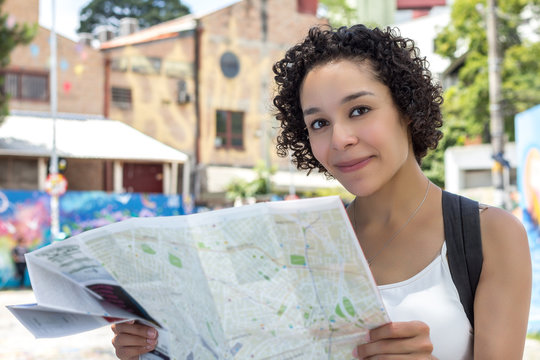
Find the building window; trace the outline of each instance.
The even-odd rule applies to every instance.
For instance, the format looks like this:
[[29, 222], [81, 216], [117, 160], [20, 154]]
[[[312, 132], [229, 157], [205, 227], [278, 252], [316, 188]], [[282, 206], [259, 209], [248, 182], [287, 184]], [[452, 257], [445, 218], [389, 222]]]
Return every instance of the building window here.
[[219, 148], [243, 148], [243, 112], [238, 112], [218, 110], [216, 113], [216, 134], [215, 145]]
[[113, 87], [112, 90], [112, 101], [113, 105], [122, 109], [127, 109], [131, 108], [132, 102], [132, 94], [131, 89], [127, 88]]
[[124, 57], [118, 57], [120, 58], [115, 58], [111, 60], [111, 69], [112, 71], [121, 72], [126, 72], [128, 67], [128, 58]]
[[48, 74], [28, 72], [6, 72], [2, 74], [4, 78], [3, 91], [4, 93], [9, 95], [13, 99], [21, 100], [44, 101], [48, 101], [49, 97], [49, 87]]
[[152, 73], [156, 74], [160, 74], [161, 72], [162, 61], [161, 58], [155, 57], [148, 57], [147, 59], [153, 71]]
[[179, 104], [183, 104], [187, 103], [192, 99], [187, 91], [187, 84], [185, 80], [179, 80], [177, 83], [177, 103]]
[[0, 188], [19, 190], [35, 190], [38, 186], [38, 163], [36, 159], [27, 159], [23, 157], [0, 157], [0, 177]]
[[164, 61], [163, 64], [164, 74], [169, 77], [174, 78], [184, 78], [193, 76], [193, 64], [188, 62], [174, 61]]
[[136, 73], [143, 74], [160, 74], [161, 70], [161, 58], [153, 57], [135, 56], [131, 58], [131, 70]]
[[240, 63], [238, 57], [234, 53], [230, 52], [225, 52], [220, 59], [220, 66], [223, 74], [228, 78], [233, 78], [237, 76], [240, 70]]

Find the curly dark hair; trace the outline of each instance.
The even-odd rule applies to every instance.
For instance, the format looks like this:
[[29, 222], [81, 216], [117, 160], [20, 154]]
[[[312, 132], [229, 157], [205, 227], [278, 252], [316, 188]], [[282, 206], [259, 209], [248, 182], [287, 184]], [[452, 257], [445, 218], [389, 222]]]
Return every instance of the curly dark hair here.
[[402, 117], [409, 121], [408, 125], [416, 161], [420, 164], [428, 149], [435, 149], [443, 133], [438, 129], [443, 125], [440, 107], [443, 101], [440, 86], [433, 83], [426, 59], [419, 56], [419, 51], [413, 40], [401, 37], [397, 30], [389, 27], [383, 30], [376, 28], [370, 29], [363, 25], [355, 25], [348, 28], [344, 27], [334, 29], [328, 26], [319, 26], [311, 28], [306, 38], [300, 43], [289, 49], [282, 60], [278, 61], [273, 67], [277, 88], [273, 103], [276, 109], [276, 117], [280, 122], [281, 131], [277, 138], [277, 152], [279, 156], [286, 157], [290, 149], [292, 153], [292, 160], [298, 169], [311, 170], [316, 169], [331, 176], [313, 155], [309, 141], [307, 129], [304, 122], [300, 99], [300, 87], [307, 73], [313, 68], [333, 61], [347, 59], [360, 63], [365, 62], [370, 64], [377, 79], [389, 88], [394, 102]]

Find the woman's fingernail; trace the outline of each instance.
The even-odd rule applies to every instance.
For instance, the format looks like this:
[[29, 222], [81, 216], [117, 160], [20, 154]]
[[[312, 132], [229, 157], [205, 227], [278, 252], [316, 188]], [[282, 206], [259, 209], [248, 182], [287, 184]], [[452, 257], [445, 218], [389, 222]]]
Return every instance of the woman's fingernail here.
[[157, 342], [157, 340], [155, 339], [148, 339], [146, 340], [148, 344], [155, 345]]
[[145, 347], [147, 350], [151, 350], [155, 347], [151, 345], [148, 345]]
[[147, 335], [149, 339], [155, 339], [157, 335], [157, 331], [153, 328], [152, 328], [147, 331]]

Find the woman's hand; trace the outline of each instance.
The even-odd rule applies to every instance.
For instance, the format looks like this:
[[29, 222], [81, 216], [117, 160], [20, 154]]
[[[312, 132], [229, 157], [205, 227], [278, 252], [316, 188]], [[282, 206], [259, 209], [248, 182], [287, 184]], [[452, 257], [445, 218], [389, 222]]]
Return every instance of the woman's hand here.
[[115, 334], [113, 338], [112, 343], [115, 349], [117, 357], [122, 360], [138, 360], [139, 355], [147, 353], [153, 350], [157, 343], [157, 330], [151, 327], [137, 323], [134, 321], [114, 324], [110, 327]]
[[353, 352], [353, 357], [361, 359], [417, 359], [428, 360], [435, 359], [431, 354], [433, 350], [433, 346], [429, 336], [429, 328], [427, 324], [419, 321], [412, 321], [408, 322], [395, 322], [386, 324], [374, 329], [369, 332], [369, 341], [365, 344], [360, 345], [355, 348]]

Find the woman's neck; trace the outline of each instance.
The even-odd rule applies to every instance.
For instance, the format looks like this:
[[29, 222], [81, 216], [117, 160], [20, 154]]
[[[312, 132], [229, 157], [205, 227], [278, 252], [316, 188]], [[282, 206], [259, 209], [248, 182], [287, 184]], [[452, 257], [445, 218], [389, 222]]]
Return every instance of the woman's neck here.
[[357, 227], [357, 232], [360, 228], [373, 227], [381, 227], [390, 226], [394, 223], [400, 223], [410, 215], [425, 196], [429, 180], [425, 177], [415, 160], [414, 164], [410, 164], [403, 167], [384, 185], [371, 195], [363, 197], [356, 197], [353, 204], [354, 221]]

